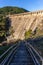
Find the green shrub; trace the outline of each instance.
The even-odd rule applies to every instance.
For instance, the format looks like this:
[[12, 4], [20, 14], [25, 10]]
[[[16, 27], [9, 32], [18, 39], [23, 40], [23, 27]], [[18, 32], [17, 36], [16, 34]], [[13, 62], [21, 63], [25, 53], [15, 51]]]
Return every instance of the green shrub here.
[[26, 31], [25, 34], [25, 39], [27, 39], [31, 37], [32, 33], [32, 31], [30, 30], [28, 31]]

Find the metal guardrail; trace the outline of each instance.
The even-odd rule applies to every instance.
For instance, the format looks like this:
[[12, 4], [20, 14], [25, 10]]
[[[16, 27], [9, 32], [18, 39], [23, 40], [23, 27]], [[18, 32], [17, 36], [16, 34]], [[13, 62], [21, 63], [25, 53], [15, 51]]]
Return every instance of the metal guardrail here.
[[40, 55], [34, 48], [31, 44], [26, 42], [26, 44], [27, 48], [30, 53], [31, 56], [33, 60], [35, 65], [43, 65], [43, 59]]
[[17, 49], [10, 55], [10, 59], [9, 57], [7, 65], [9, 65], [12, 60], [13, 57], [17, 50]]
[[[0, 61], [2, 59], [4, 55], [8, 53], [10, 51], [10, 52], [3, 60], [0, 64], [1, 65], [7, 65], [7, 63], [9, 59], [13, 54], [13, 51], [16, 50], [17, 46], [17, 44], [15, 44], [12, 46], [0, 56]], [[12, 50], [10, 50], [10, 49], [11, 49]]]
[[16, 47], [15, 49], [14, 47], [14, 51], [8, 60], [8, 61], [7, 65], [9, 65], [14, 55], [17, 51], [17, 49], [19, 45], [19, 43]]

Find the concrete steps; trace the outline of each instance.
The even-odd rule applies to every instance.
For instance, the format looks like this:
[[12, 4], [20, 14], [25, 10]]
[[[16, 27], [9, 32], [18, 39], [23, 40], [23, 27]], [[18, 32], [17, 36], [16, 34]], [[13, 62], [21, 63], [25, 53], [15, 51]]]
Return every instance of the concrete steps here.
[[29, 54], [26, 48], [24, 42], [23, 44], [21, 43], [16, 54], [14, 56], [10, 64], [11, 65], [34, 65], [34, 63], [30, 55], [30, 52]]

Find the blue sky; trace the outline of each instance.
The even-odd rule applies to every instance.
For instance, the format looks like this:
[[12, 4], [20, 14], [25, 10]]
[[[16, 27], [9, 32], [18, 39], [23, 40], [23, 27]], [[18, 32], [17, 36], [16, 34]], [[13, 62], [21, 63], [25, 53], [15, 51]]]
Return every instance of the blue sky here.
[[43, 10], [43, 0], [0, 0], [0, 7], [9, 6], [15, 6], [24, 8], [30, 11]]

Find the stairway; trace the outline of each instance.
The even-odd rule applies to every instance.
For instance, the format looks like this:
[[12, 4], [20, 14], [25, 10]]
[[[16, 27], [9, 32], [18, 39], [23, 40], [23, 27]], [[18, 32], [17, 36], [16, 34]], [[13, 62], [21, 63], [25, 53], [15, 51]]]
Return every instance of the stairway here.
[[17, 53], [13, 56], [13, 58], [11, 62], [10, 65], [34, 65], [34, 63], [31, 57], [29, 52], [28, 52], [26, 48], [25, 43], [20, 43], [20, 47], [19, 45]]

